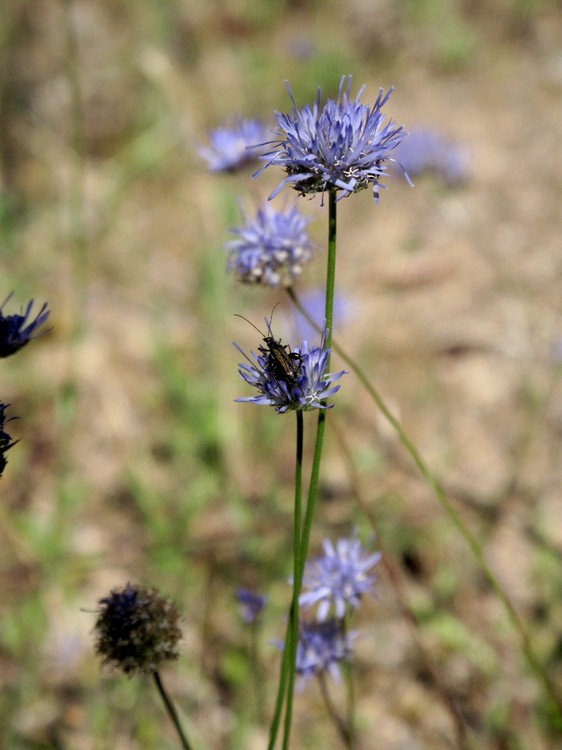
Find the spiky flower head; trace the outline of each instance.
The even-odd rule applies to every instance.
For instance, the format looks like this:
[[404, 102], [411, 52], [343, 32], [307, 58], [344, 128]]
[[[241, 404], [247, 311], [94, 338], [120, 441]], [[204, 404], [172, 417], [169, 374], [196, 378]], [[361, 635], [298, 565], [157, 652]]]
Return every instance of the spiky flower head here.
[[339, 664], [343, 661], [349, 661], [352, 655], [354, 641], [357, 633], [344, 631], [342, 622], [334, 618], [321, 622], [311, 622], [301, 621], [299, 628], [299, 639], [296, 657], [296, 673], [306, 681], [310, 678], [326, 672], [339, 682], [340, 676]]
[[199, 148], [199, 155], [206, 161], [211, 172], [232, 172], [238, 170], [246, 163], [258, 157], [263, 151], [263, 144], [268, 138], [268, 133], [264, 125], [256, 120], [238, 117], [231, 127], [224, 126], [211, 131], [209, 135], [210, 145]]
[[343, 619], [349, 606], [357, 608], [363, 595], [373, 594], [376, 575], [368, 573], [380, 562], [381, 556], [379, 552], [370, 554], [364, 551], [359, 540], [353, 537], [339, 539], [334, 546], [330, 540], [324, 540], [323, 545], [324, 554], [306, 563], [303, 578], [303, 592], [300, 596], [299, 603], [302, 607], [307, 608], [318, 604], [317, 617], [318, 621], [325, 621], [332, 610], [337, 618]]
[[301, 411], [316, 409], [332, 408], [333, 404], [326, 405], [325, 401], [339, 390], [339, 385], [332, 385], [346, 373], [342, 371], [334, 374], [326, 373], [330, 350], [326, 345], [326, 331], [324, 331], [320, 346], [311, 348], [307, 340], [303, 340], [300, 346], [291, 348], [273, 337], [269, 322], [266, 318], [269, 336], [264, 338], [265, 345], [258, 347], [259, 355], [252, 352], [253, 362], [235, 342], [234, 345], [250, 364], [243, 363], [239, 364], [238, 373], [243, 380], [258, 391], [258, 395], [236, 399], [236, 401], [274, 406], [276, 412]]
[[4, 454], [17, 442], [12, 440], [10, 435], [5, 430], [6, 423], [16, 418], [5, 419], [5, 411], [9, 405], [9, 404], [0, 403], [0, 478], [7, 464], [7, 460]]
[[364, 105], [359, 102], [364, 86], [353, 100], [351, 96], [352, 77], [342, 76], [336, 100], [330, 99], [322, 106], [320, 89], [314, 104], [298, 108], [288, 84], [287, 89], [294, 107], [288, 114], [276, 113], [279, 139], [270, 141], [274, 148], [260, 157], [267, 162], [255, 175], [272, 165], [283, 167], [287, 175], [269, 197], [274, 197], [286, 185], [290, 185], [302, 195], [332, 190], [341, 191], [340, 199], [371, 185], [375, 199], [378, 203], [380, 182], [387, 172], [386, 162], [392, 159], [391, 153], [404, 137], [404, 130], [391, 120], [385, 125], [382, 109], [392, 93], [392, 87], [384, 95], [382, 87], [373, 106]]
[[20, 349], [32, 339], [37, 336], [37, 329], [46, 321], [49, 316], [50, 312], [47, 308], [47, 303], [44, 303], [39, 312], [33, 320], [29, 320], [31, 311], [33, 304], [33, 300], [30, 300], [25, 310], [22, 309], [20, 314], [4, 315], [3, 310], [4, 306], [11, 296], [11, 294], [0, 307], [0, 358], [8, 357]]
[[240, 606], [240, 610], [242, 621], [247, 624], [254, 623], [265, 606], [268, 599], [243, 587], [238, 587], [235, 593], [235, 596]]
[[229, 252], [227, 270], [233, 273], [238, 280], [246, 284], [257, 284], [272, 287], [291, 286], [300, 275], [304, 267], [313, 257], [314, 249], [306, 229], [311, 219], [303, 216], [296, 207], [280, 211], [267, 204], [258, 210], [255, 219], [246, 218], [242, 227], [230, 229], [237, 238], [227, 243], [226, 248]]
[[178, 655], [178, 643], [182, 635], [179, 625], [180, 617], [175, 604], [168, 599], [161, 596], [157, 590], [127, 583], [124, 588], [111, 591], [109, 595], [98, 601], [98, 616], [94, 628], [96, 653], [102, 657], [102, 663], [111, 665], [122, 670], [127, 674], [156, 672], [163, 661], [176, 659]]

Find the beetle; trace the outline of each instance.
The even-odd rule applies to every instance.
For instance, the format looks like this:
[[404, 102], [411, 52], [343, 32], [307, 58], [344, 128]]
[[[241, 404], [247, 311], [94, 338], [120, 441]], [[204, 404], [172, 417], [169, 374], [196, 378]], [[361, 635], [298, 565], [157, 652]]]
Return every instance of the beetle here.
[[269, 321], [266, 320], [268, 329], [270, 335], [265, 335], [250, 321], [242, 315], [234, 314], [250, 324], [262, 337], [265, 345], [260, 345], [257, 350], [265, 357], [267, 369], [277, 382], [283, 381], [290, 387], [294, 387], [299, 374], [302, 362], [302, 356], [296, 352], [290, 352], [288, 344], [283, 344], [281, 339], [277, 339], [272, 335], [271, 326], [271, 321], [277, 304], [272, 311]]

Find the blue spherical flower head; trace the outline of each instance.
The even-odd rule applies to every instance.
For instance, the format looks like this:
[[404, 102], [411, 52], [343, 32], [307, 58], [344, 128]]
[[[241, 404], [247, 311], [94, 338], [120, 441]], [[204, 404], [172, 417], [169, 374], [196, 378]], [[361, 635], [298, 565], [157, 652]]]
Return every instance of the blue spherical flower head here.
[[255, 220], [246, 219], [243, 227], [231, 229], [231, 233], [238, 236], [225, 246], [229, 252], [227, 270], [233, 273], [242, 283], [263, 285], [271, 287], [291, 286], [300, 275], [304, 267], [313, 257], [314, 249], [306, 229], [311, 219], [305, 217], [294, 207], [280, 212], [268, 204], [258, 210]]
[[373, 594], [376, 575], [369, 575], [369, 570], [378, 564], [381, 557], [380, 553], [369, 554], [364, 551], [359, 540], [355, 538], [347, 539], [338, 539], [335, 546], [328, 539], [323, 542], [324, 555], [306, 564], [303, 577], [303, 590], [298, 603], [305, 608], [318, 604], [317, 617], [318, 621], [325, 621], [332, 609], [338, 619], [345, 618], [348, 606], [357, 608], [363, 595], [368, 593]]
[[299, 639], [296, 658], [296, 673], [306, 681], [314, 676], [327, 672], [334, 678], [339, 681], [340, 677], [339, 663], [351, 659], [353, 642], [357, 633], [344, 631], [341, 622], [333, 618], [323, 622], [309, 622], [301, 621], [299, 629]]
[[19, 350], [33, 338], [37, 337], [37, 330], [46, 321], [49, 316], [50, 312], [47, 308], [47, 303], [44, 303], [34, 320], [29, 320], [31, 311], [33, 304], [33, 299], [29, 302], [25, 310], [21, 310], [21, 314], [3, 315], [3, 308], [9, 298], [9, 296], [0, 307], [0, 358], [4, 358], [9, 356]]
[[263, 124], [258, 121], [239, 117], [235, 121], [232, 127], [221, 127], [214, 130], [209, 134], [210, 146], [199, 148], [199, 154], [207, 163], [211, 172], [232, 172], [237, 170], [247, 162], [255, 158], [263, 152], [263, 143], [268, 139], [268, 133]]
[[239, 375], [247, 383], [258, 391], [258, 395], [236, 399], [236, 401], [274, 406], [276, 412], [301, 411], [316, 409], [332, 408], [333, 404], [326, 405], [325, 401], [339, 390], [339, 385], [333, 385], [346, 371], [333, 374], [326, 373], [330, 350], [326, 345], [326, 332], [324, 332], [320, 346], [311, 348], [305, 339], [300, 346], [291, 349], [274, 338], [269, 323], [266, 318], [269, 336], [264, 338], [265, 346], [258, 347], [259, 355], [252, 352], [253, 362], [235, 342], [234, 345], [250, 364], [239, 364]]
[[340, 83], [337, 100], [329, 99], [322, 108], [319, 89], [316, 102], [311, 107], [306, 105], [299, 110], [287, 83], [287, 89], [293, 103], [293, 109], [287, 114], [276, 113], [279, 139], [271, 142], [275, 148], [262, 156], [267, 163], [256, 175], [271, 165], [281, 166], [288, 174], [269, 198], [273, 197], [286, 185], [290, 185], [301, 194], [323, 192], [329, 189], [341, 191], [340, 199], [371, 185], [375, 199], [378, 203], [380, 182], [387, 172], [386, 162], [392, 159], [392, 151], [404, 137], [404, 131], [391, 120], [385, 124], [382, 109], [392, 93], [392, 88], [384, 95], [382, 87], [372, 108], [359, 102], [364, 86], [353, 100], [350, 95], [352, 78], [343, 76]]

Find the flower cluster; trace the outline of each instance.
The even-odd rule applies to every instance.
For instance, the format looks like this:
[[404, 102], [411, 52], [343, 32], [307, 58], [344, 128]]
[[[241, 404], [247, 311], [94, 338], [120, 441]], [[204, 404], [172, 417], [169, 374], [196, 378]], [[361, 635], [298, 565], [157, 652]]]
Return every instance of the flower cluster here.
[[38, 328], [46, 321], [49, 316], [50, 312], [47, 308], [47, 304], [45, 302], [39, 312], [33, 320], [30, 320], [30, 315], [33, 304], [33, 299], [29, 302], [25, 310], [22, 309], [21, 314], [4, 315], [3, 310], [4, 306], [9, 298], [0, 306], [0, 358], [4, 358], [13, 354], [27, 344], [31, 339], [36, 337]]
[[209, 135], [210, 145], [199, 149], [200, 156], [206, 161], [211, 172], [234, 172], [248, 162], [258, 157], [263, 151], [262, 145], [268, 138], [268, 132], [262, 123], [251, 119], [237, 118], [232, 127], [221, 127], [211, 131]]
[[346, 371], [341, 371], [334, 374], [326, 373], [330, 350], [326, 345], [324, 332], [320, 346], [310, 348], [307, 340], [303, 340], [300, 346], [291, 349], [273, 337], [269, 323], [266, 319], [269, 335], [264, 340], [267, 345], [258, 347], [259, 354], [252, 353], [255, 364], [235, 342], [235, 346], [250, 364], [243, 363], [239, 364], [239, 375], [247, 383], [258, 391], [258, 395], [236, 399], [236, 401], [275, 406], [276, 413], [331, 408], [334, 404], [326, 405], [325, 400], [339, 391], [340, 385], [333, 385]]
[[175, 659], [179, 656], [177, 646], [182, 634], [179, 624], [180, 617], [176, 607], [171, 601], [159, 595], [158, 590], [127, 584], [124, 588], [114, 590], [106, 597], [99, 601], [98, 615], [95, 625], [96, 651], [102, 658], [104, 664], [111, 664], [128, 674], [141, 673], [155, 673], [162, 661]]
[[227, 270], [233, 273], [240, 282], [247, 284], [257, 284], [271, 287], [291, 286], [301, 273], [304, 266], [313, 258], [314, 250], [306, 229], [310, 219], [305, 217], [294, 207], [280, 212], [269, 204], [259, 209], [254, 219], [245, 219], [244, 226], [230, 230], [237, 237], [225, 246], [229, 252]]
[[392, 159], [391, 153], [404, 137], [404, 131], [391, 120], [385, 124], [382, 109], [392, 93], [392, 87], [384, 95], [382, 87], [373, 106], [362, 105], [359, 100], [365, 87], [361, 88], [355, 99], [351, 98], [351, 77], [342, 76], [336, 100], [328, 99], [322, 108], [320, 90], [312, 107], [307, 105], [299, 110], [287, 83], [287, 89], [294, 107], [288, 114], [276, 113], [279, 139], [271, 141], [273, 149], [261, 157], [267, 162], [255, 175], [271, 165], [281, 166], [287, 175], [269, 197], [276, 196], [285, 185], [290, 185], [302, 195], [334, 189], [341, 192], [340, 199], [371, 185], [375, 200], [379, 199], [380, 182], [387, 172], [386, 162]]
[[378, 564], [381, 558], [380, 553], [368, 553], [364, 551], [359, 540], [353, 537], [349, 539], [343, 538], [338, 540], [334, 546], [330, 540], [324, 540], [323, 545], [324, 555], [306, 563], [303, 578], [303, 592], [298, 603], [305, 609], [318, 604], [317, 615], [318, 621], [326, 621], [332, 610], [338, 619], [343, 619], [347, 613], [348, 607], [358, 608], [362, 595], [369, 593], [373, 595], [376, 576], [368, 572]]
[[445, 184], [451, 187], [464, 183], [468, 177], [468, 154], [466, 150], [448, 139], [442, 133], [427, 127], [420, 127], [411, 130], [396, 148], [395, 155], [396, 160], [411, 177], [427, 172], [432, 172], [442, 179]]

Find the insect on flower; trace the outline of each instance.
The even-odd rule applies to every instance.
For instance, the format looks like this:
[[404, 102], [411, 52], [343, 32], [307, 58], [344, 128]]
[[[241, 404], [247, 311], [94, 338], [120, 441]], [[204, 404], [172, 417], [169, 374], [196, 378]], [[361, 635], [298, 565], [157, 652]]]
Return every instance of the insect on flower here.
[[273, 378], [277, 381], [284, 381], [290, 387], [294, 386], [299, 375], [302, 363], [302, 358], [299, 353], [289, 351], [289, 346], [282, 343], [281, 339], [275, 339], [271, 329], [271, 322], [277, 305], [275, 305], [267, 322], [269, 335], [265, 335], [250, 321], [242, 315], [234, 314], [250, 324], [262, 337], [265, 344], [258, 347], [258, 351], [265, 357], [267, 368]]

